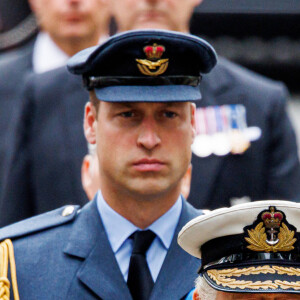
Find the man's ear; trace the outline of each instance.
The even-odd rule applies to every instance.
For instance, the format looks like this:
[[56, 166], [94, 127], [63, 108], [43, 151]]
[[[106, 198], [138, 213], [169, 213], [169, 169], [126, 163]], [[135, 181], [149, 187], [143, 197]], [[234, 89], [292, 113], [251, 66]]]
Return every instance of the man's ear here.
[[88, 191], [88, 188], [91, 184], [90, 168], [91, 160], [91, 156], [90, 154], [86, 154], [84, 158], [82, 163], [81, 172], [81, 179], [83, 188], [88, 196], [89, 199]]
[[191, 120], [192, 130], [193, 132], [192, 131], [193, 140], [196, 136], [196, 105], [193, 103], [191, 103]]
[[95, 144], [96, 142], [96, 133], [97, 117], [97, 113], [95, 108], [90, 101], [85, 106], [84, 124], [83, 125], [84, 129], [84, 133], [87, 140], [90, 144]]
[[182, 179], [181, 188], [181, 192], [183, 196], [187, 199], [190, 193], [191, 180], [192, 172], [192, 165], [190, 164], [186, 173]]
[[195, 289], [193, 295], [193, 300], [201, 300], [198, 293], [197, 289]]

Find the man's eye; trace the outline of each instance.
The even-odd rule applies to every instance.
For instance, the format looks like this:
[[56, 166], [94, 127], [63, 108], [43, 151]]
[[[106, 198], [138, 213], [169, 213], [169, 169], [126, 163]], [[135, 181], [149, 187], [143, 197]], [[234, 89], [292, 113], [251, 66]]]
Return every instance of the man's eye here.
[[120, 113], [120, 117], [121, 116], [125, 118], [130, 118], [135, 116], [134, 112], [132, 111], [128, 111]]
[[165, 117], [170, 118], [174, 118], [178, 115], [174, 112], [170, 111], [165, 111], [164, 114]]

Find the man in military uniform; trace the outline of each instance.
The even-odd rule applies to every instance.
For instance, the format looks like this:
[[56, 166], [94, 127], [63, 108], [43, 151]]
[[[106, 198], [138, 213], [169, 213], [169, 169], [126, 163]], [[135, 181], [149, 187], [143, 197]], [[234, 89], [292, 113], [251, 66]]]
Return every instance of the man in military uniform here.
[[[30, 113], [27, 119], [27, 107], [23, 101], [24, 96], [23, 85], [28, 74], [34, 73], [36, 79], [46, 72], [65, 65], [69, 57], [81, 50], [98, 44], [107, 38], [110, 14], [105, 0], [77, 0], [73, 1], [41, 0], [28, 0], [36, 16], [40, 29], [36, 39], [25, 48], [19, 49], [12, 54], [5, 55], [5, 59], [0, 59], [0, 101], [1, 105], [0, 116], [0, 155], [1, 159], [0, 170], [0, 208], [9, 202], [12, 207], [10, 214], [0, 221], [0, 227], [29, 216], [43, 212], [50, 206], [53, 209], [61, 206], [61, 195], [48, 199], [49, 192], [34, 191], [34, 187], [28, 187], [34, 182], [39, 186], [43, 185], [34, 178], [30, 180], [28, 168], [24, 166], [25, 171], [21, 176], [28, 179], [26, 183], [27, 188], [18, 190], [25, 197], [20, 201], [19, 193], [15, 198], [8, 195], [6, 190], [6, 178], [10, 176], [11, 168], [22, 169], [24, 161], [32, 161], [33, 157], [39, 157], [33, 153], [26, 150], [24, 144], [19, 147], [15, 145], [17, 137], [24, 131], [24, 135], [30, 134], [28, 127], [23, 123], [16, 129], [16, 123], [34, 119], [34, 109], [29, 108]], [[80, 195], [75, 203], [80, 205], [86, 203], [86, 199], [80, 196], [85, 194], [79, 192]], [[49, 172], [46, 180], [51, 187], [56, 186]], [[41, 178], [42, 169], [40, 165], [48, 164], [43, 157], [38, 168], [40, 171], [37, 178]], [[16, 152], [17, 157], [22, 157], [20, 165], [12, 155]], [[64, 95], [74, 97], [74, 93], [64, 90]], [[50, 89], [58, 95], [59, 87], [55, 86]], [[41, 141], [33, 141], [35, 147], [40, 148]], [[43, 106], [45, 97], [39, 98]], [[46, 115], [48, 116], [49, 110], [45, 104]], [[22, 204], [25, 210], [21, 212], [19, 208]], [[62, 153], [56, 147], [54, 153]], [[49, 79], [44, 83], [41, 77], [42, 84], [49, 84]], [[86, 147], [82, 149], [81, 153], [85, 153]], [[35, 203], [33, 197], [39, 198]], [[57, 103], [61, 103], [56, 95]], [[29, 99], [26, 104], [31, 105]], [[9, 1], [15, 2], [20, 5], [19, 1]], [[22, 26], [22, 31], [27, 30]], [[21, 181], [17, 183], [21, 187]], [[62, 169], [67, 167], [62, 165]]]
[[300, 229], [300, 204], [287, 201], [269, 200], [237, 205], [231, 208], [224, 208], [213, 211], [206, 215], [200, 216], [186, 224], [179, 234], [178, 241], [181, 247], [191, 255], [202, 259], [202, 265], [199, 271], [200, 275], [196, 281], [196, 290], [188, 296], [188, 299], [199, 300], [228, 300], [232, 299], [271, 300], [277, 300], [281, 299], [288, 300], [300, 299]]
[[97, 145], [97, 153], [99, 161], [100, 189], [94, 200], [82, 208], [68, 206], [0, 229], [1, 283], [4, 291], [9, 292], [7, 273], [9, 263], [14, 298], [29, 299], [136, 299], [184, 299], [193, 287], [197, 259], [191, 257], [177, 245], [176, 236], [184, 224], [201, 213], [186, 202], [180, 194], [182, 179], [189, 167], [191, 156], [191, 146], [195, 132], [195, 105], [190, 102], [201, 99], [199, 84], [202, 77], [198, 74], [208, 73], [216, 63], [216, 55], [212, 47], [203, 40], [189, 35], [167, 31], [134, 31], [114, 36], [101, 46], [86, 49], [74, 56], [68, 63], [69, 71], [83, 76], [85, 85], [90, 92], [90, 99], [85, 108], [85, 135], [88, 142]]

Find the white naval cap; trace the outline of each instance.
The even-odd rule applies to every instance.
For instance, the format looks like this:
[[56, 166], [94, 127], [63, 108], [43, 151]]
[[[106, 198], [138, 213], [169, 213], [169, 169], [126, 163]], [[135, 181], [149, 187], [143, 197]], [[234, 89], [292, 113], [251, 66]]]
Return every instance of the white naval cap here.
[[300, 293], [300, 203], [278, 200], [270, 200], [266, 201], [257, 201], [238, 205], [228, 208], [221, 208], [193, 219], [183, 227], [178, 236], [178, 243], [185, 251], [194, 256], [202, 259], [202, 265], [199, 272], [212, 287], [225, 292], [278, 293]]

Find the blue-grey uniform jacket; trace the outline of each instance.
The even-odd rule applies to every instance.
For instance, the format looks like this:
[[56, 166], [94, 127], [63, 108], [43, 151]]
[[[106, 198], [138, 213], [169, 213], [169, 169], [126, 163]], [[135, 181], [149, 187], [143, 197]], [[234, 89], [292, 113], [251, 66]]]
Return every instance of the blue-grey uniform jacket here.
[[[0, 241], [10, 237], [13, 243], [15, 256], [19, 294], [21, 300], [45, 300], [62, 299], [79, 300], [105, 299], [110, 300], [115, 299], [130, 300], [131, 296], [120, 270], [110, 245], [97, 208], [96, 201], [91, 201], [80, 210], [76, 205], [73, 212], [64, 216], [65, 207], [5, 227], [0, 230]], [[153, 289], [150, 299], [169, 300], [184, 299], [188, 293], [192, 290], [199, 266], [199, 260], [189, 255], [180, 248], [177, 243], [177, 236], [179, 231], [187, 222], [202, 213], [184, 201], [181, 215], [171, 245]]]

